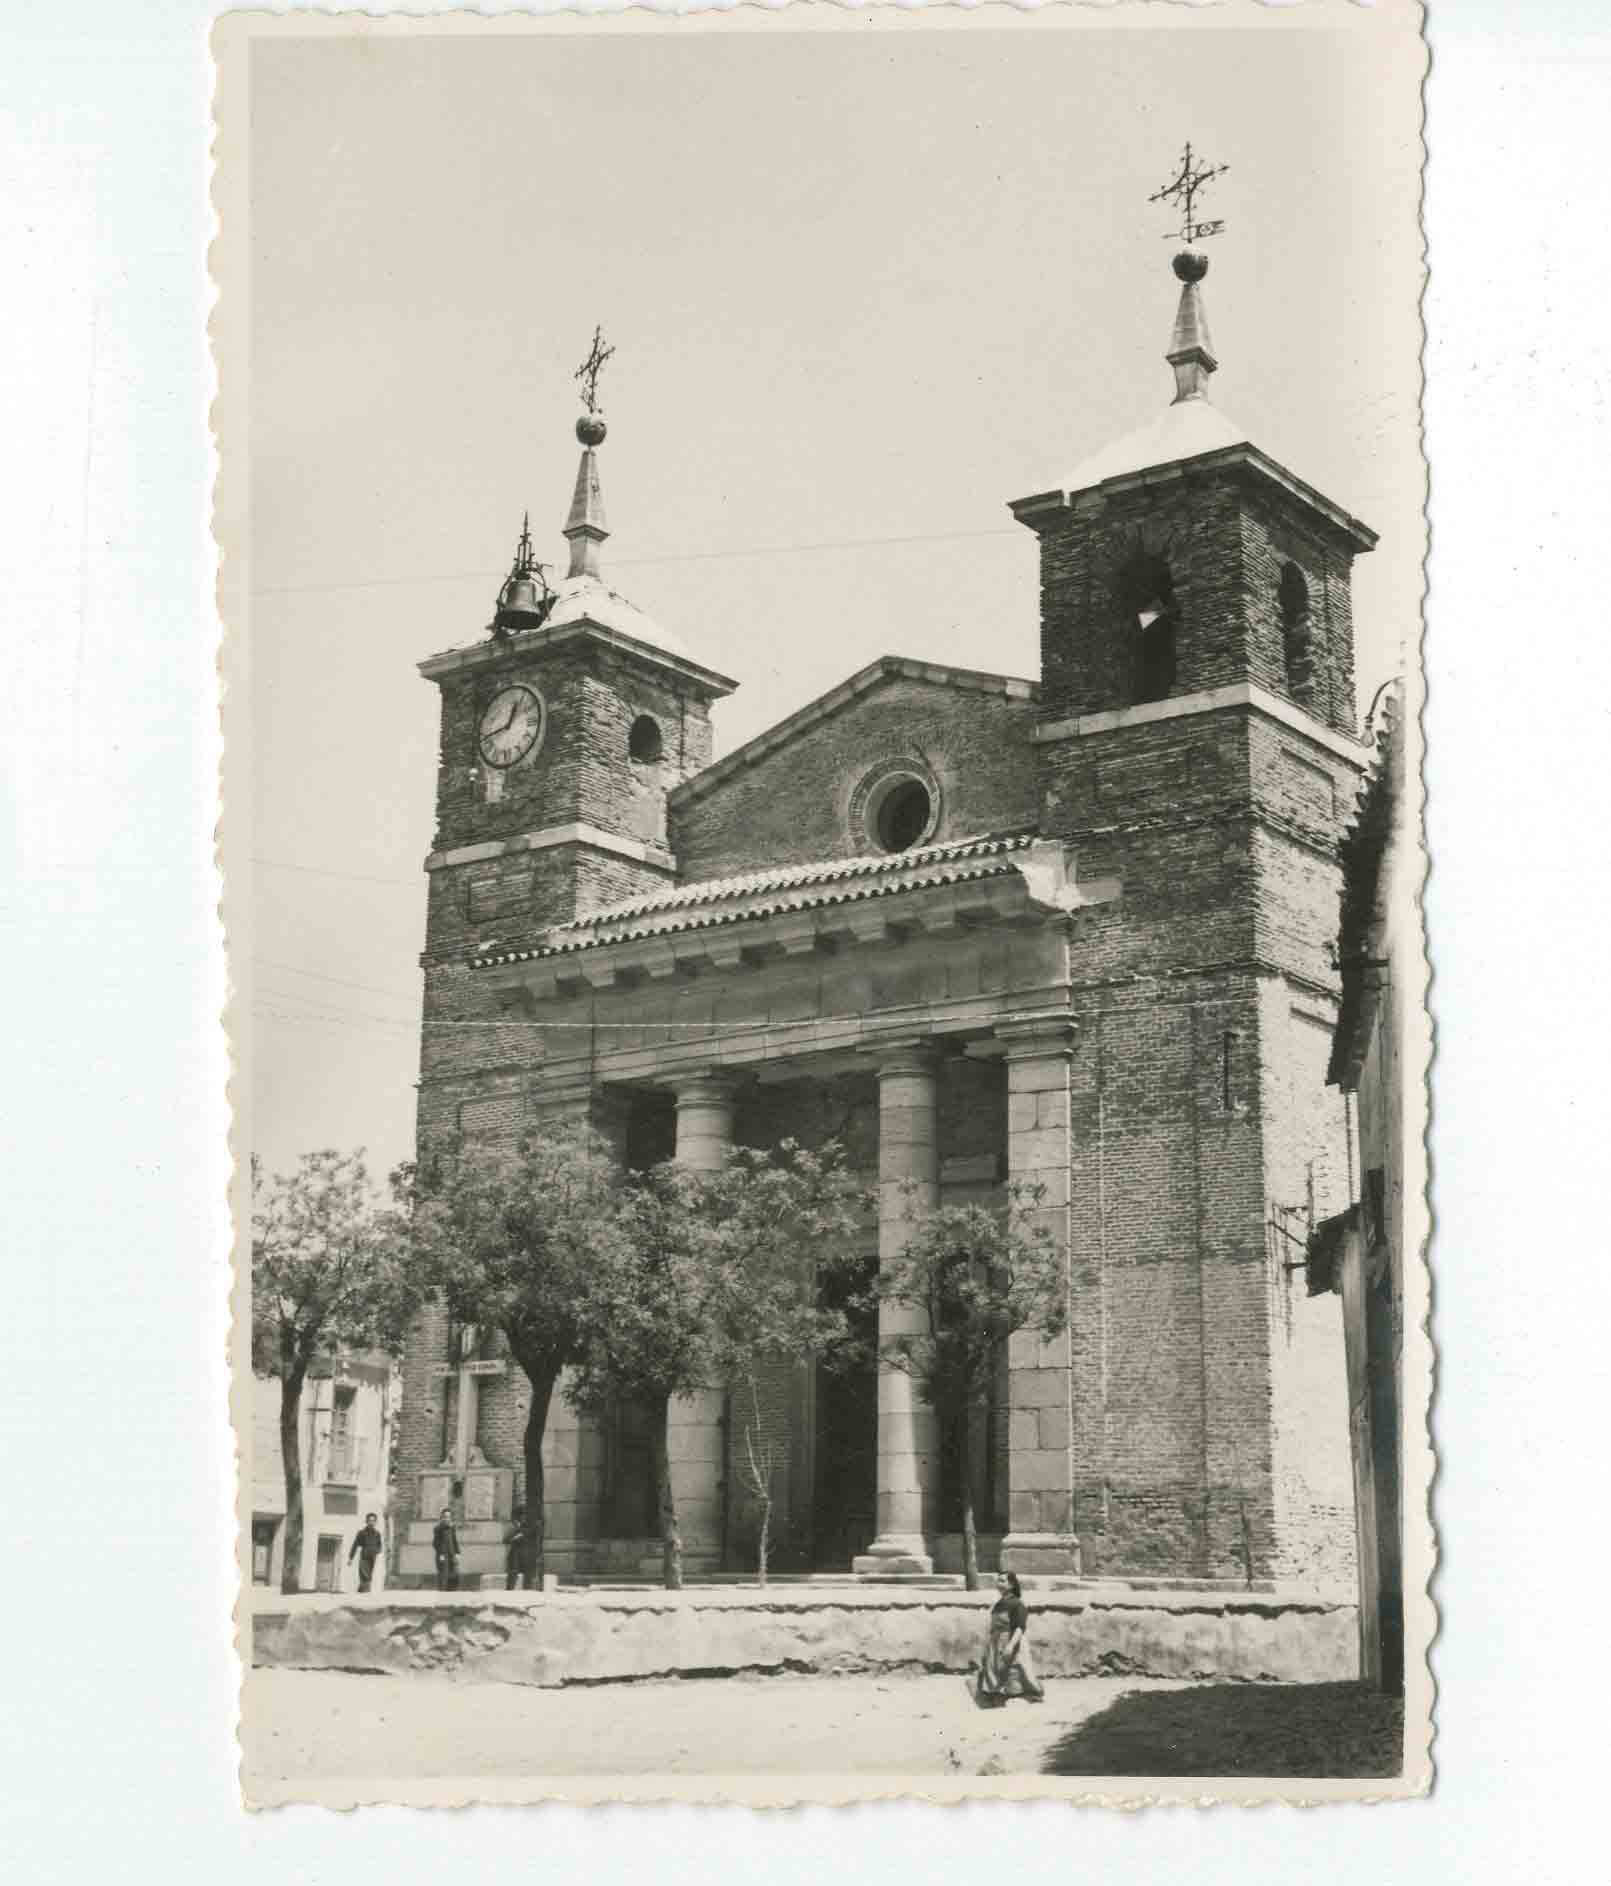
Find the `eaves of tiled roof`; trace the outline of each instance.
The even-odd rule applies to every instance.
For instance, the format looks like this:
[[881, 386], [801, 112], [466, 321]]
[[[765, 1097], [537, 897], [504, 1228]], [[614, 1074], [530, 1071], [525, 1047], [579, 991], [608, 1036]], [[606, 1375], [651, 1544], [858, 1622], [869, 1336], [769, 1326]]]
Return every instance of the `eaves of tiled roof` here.
[[1033, 833], [979, 836], [899, 853], [826, 860], [683, 885], [648, 897], [608, 906], [548, 931], [543, 943], [527, 949], [478, 956], [470, 966], [484, 968], [555, 957], [606, 945], [748, 921], [1002, 875], [1014, 868], [1011, 855], [1033, 843]]

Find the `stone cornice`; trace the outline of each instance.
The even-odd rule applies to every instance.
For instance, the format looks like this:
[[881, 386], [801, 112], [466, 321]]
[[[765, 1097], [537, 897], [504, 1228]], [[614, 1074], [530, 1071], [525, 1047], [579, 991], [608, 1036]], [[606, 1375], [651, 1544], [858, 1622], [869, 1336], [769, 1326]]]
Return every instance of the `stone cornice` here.
[[590, 640], [674, 674], [710, 698], [728, 695], [739, 685], [734, 680], [689, 659], [584, 617], [578, 620], [523, 635], [495, 638], [431, 656], [417, 663], [418, 671], [429, 680], [440, 680], [450, 675], [474, 672], [544, 655], [571, 642]]
[[1108, 710], [1041, 723], [1030, 736], [1036, 744], [1048, 744], [1136, 726], [1237, 708], [1248, 708], [1274, 720], [1363, 772], [1370, 763], [1373, 749], [1365, 743], [1332, 730], [1279, 697], [1253, 683], [1245, 682], [1118, 710]]
[[667, 850], [578, 821], [515, 835], [509, 838], [456, 847], [427, 854], [423, 867], [428, 873], [460, 865], [490, 861], [522, 852], [536, 851], [568, 844], [578, 844], [675, 873], [677, 866], [673, 854]]
[[1357, 552], [1373, 550], [1379, 534], [1252, 444], [1242, 443], [1117, 475], [1093, 485], [1071, 490], [1053, 489], [1010, 502], [1008, 507], [1016, 519], [1037, 532], [1052, 515], [1094, 508], [1109, 498], [1223, 469], [1245, 468], [1274, 485], [1314, 513]]

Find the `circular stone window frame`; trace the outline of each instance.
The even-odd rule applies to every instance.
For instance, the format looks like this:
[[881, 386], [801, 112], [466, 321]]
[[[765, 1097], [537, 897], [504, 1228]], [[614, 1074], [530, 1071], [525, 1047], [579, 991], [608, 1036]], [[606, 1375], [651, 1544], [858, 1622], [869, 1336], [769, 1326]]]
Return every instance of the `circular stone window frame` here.
[[[903, 856], [932, 842], [944, 811], [940, 786], [931, 769], [923, 761], [904, 756], [883, 760], [864, 774], [851, 795], [849, 818], [853, 842], [865, 844], [879, 856]], [[894, 851], [884, 843], [878, 829], [879, 816], [890, 795], [903, 784], [914, 783], [923, 788], [929, 800], [928, 818], [919, 834], [906, 846]]]

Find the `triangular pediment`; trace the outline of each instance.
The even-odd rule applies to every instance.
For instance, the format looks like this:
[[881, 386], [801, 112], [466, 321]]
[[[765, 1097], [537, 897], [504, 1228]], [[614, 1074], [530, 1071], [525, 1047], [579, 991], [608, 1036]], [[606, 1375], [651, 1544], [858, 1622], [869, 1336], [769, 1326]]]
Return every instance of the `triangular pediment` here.
[[780, 750], [885, 686], [914, 681], [954, 692], [977, 692], [1028, 702], [1038, 699], [1038, 684], [1024, 678], [950, 666], [897, 655], [884, 655], [674, 789], [673, 801], [697, 798], [737, 773]]

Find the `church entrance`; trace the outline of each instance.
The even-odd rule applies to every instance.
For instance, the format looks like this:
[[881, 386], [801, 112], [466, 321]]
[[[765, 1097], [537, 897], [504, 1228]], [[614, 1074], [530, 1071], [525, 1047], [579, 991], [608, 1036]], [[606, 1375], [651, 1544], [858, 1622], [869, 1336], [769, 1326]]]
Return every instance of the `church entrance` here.
[[[865, 1551], [876, 1535], [878, 1373], [875, 1362], [855, 1368], [831, 1370], [819, 1364], [816, 1369], [814, 1404], [812, 1518], [813, 1570], [846, 1573], [854, 1557]], [[877, 1256], [868, 1257], [861, 1269], [836, 1277], [824, 1284], [824, 1303], [832, 1307], [867, 1289], [877, 1268]], [[858, 1331], [871, 1343], [876, 1336], [877, 1308], [864, 1305], [858, 1314]]]

